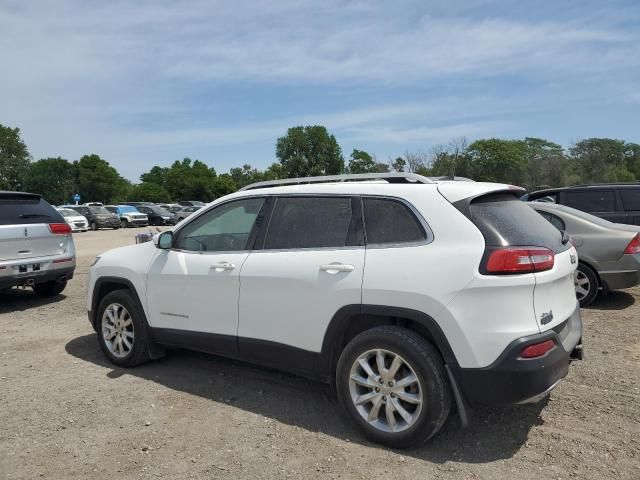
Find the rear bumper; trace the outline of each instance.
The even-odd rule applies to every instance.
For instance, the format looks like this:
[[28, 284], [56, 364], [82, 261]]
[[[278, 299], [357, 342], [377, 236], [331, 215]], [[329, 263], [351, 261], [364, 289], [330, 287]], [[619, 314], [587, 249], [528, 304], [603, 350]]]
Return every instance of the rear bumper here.
[[624, 254], [617, 262], [610, 262], [597, 272], [601, 280], [607, 290], [614, 290], [634, 287], [640, 283], [640, 254]]
[[[567, 373], [571, 360], [582, 358], [582, 325], [579, 306], [577, 304], [574, 312], [567, 320], [553, 329], [545, 332], [520, 338], [512, 342], [494, 363], [487, 367], [476, 369], [459, 368], [453, 371], [456, 381], [466, 400], [472, 404], [499, 405], [527, 403], [538, 401], [551, 391]], [[550, 339], [554, 340], [556, 345], [542, 357], [530, 359], [521, 358], [520, 353], [526, 346], [543, 342]]]
[[31, 272], [24, 274], [0, 277], [0, 289], [9, 288], [16, 286], [36, 284], [59, 280], [69, 280], [73, 278], [75, 267], [75, 265], [71, 267], [59, 268], [37, 272]]

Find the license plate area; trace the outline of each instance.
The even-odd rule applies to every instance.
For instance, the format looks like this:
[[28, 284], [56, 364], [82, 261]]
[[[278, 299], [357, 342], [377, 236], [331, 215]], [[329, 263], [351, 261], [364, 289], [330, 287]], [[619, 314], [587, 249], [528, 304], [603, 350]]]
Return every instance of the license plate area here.
[[13, 268], [17, 268], [19, 274], [20, 273], [29, 273], [36, 272], [40, 271], [40, 266], [39, 262], [34, 264], [28, 264], [20, 265]]

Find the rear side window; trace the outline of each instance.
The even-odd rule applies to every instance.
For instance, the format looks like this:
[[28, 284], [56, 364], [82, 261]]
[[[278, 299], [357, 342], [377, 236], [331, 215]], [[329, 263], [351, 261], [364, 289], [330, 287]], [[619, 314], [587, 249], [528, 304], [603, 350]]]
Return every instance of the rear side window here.
[[564, 223], [560, 218], [555, 215], [542, 211], [538, 211], [538, 213], [560, 231], [562, 231], [566, 230], [565, 224]]
[[24, 195], [8, 193], [0, 193], [0, 225], [15, 225], [28, 224], [51, 223], [65, 223], [63, 216], [47, 202], [39, 196], [35, 195]]
[[571, 207], [588, 212], [608, 212], [615, 211], [615, 191], [599, 190], [590, 191], [565, 192], [564, 197], [564, 204]]
[[352, 216], [353, 210], [351, 197], [281, 197], [276, 200], [266, 236], [264, 245], [264, 249], [282, 249], [343, 247], [356, 244]]
[[391, 199], [379, 198], [366, 198], [362, 198], [364, 215], [366, 238], [367, 244], [378, 244], [401, 243], [416, 242], [426, 240], [426, 232], [414, 214], [406, 205], [399, 201]]
[[546, 247], [557, 253], [568, 249], [569, 245], [562, 245], [562, 234], [527, 204], [519, 200], [513, 195], [505, 193], [497, 193], [483, 196], [471, 202], [470, 207], [471, 219], [484, 236], [487, 246], [494, 247], [519, 246], [535, 246]]
[[640, 188], [636, 189], [621, 189], [619, 190], [622, 197], [623, 204], [626, 211], [640, 211]]

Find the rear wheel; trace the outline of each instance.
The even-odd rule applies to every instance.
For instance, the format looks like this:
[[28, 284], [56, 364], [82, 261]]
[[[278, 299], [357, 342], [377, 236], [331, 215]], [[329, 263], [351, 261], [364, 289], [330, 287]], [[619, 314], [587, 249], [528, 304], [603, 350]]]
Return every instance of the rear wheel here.
[[106, 295], [99, 304], [96, 319], [96, 328], [100, 346], [105, 354], [114, 364], [125, 367], [132, 367], [145, 362], [149, 360], [149, 349], [151, 342], [149, 338], [144, 314], [129, 290], [116, 290]]
[[599, 280], [597, 275], [592, 268], [583, 263], [579, 263], [574, 275], [574, 284], [576, 292], [576, 297], [578, 300], [581, 307], [589, 306], [595, 299], [598, 293], [599, 285]]
[[54, 296], [59, 294], [65, 289], [67, 284], [67, 280], [56, 280], [42, 283], [34, 284], [32, 288], [36, 294], [40, 296], [47, 297]]
[[126, 219], [122, 219], [121, 222], [121, 228], [127, 228], [129, 225], [128, 221]]
[[96, 231], [98, 230], [98, 226], [96, 222], [91, 222], [90, 227], [92, 231]]
[[337, 390], [339, 398], [348, 415], [367, 437], [374, 441], [393, 448], [407, 448], [425, 442], [438, 432], [448, 417], [451, 407], [451, 397], [450, 388], [441, 357], [434, 347], [423, 338], [410, 330], [393, 326], [383, 326], [366, 331], [358, 335], [346, 346], [339, 359], [336, 375]]

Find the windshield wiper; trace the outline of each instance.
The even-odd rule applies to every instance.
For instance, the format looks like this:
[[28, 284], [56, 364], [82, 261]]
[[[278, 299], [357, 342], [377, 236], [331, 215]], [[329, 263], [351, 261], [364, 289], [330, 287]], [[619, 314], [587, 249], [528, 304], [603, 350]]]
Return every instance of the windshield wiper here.
[[29, 218], [50, 217], [50, 215], [46, 214], [42, 214], [32, 213], [30, 214], [20, 214], [19, 217], [22, 218]]

